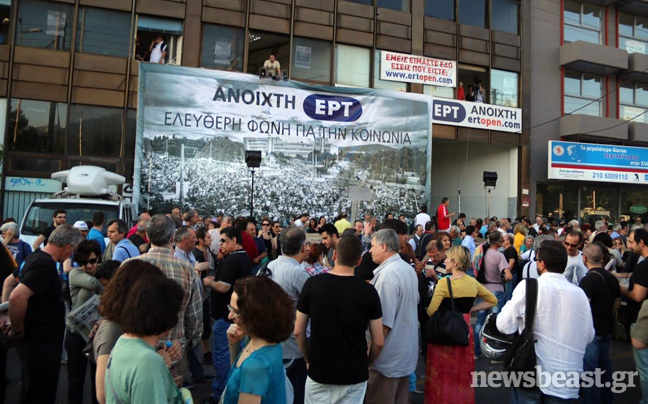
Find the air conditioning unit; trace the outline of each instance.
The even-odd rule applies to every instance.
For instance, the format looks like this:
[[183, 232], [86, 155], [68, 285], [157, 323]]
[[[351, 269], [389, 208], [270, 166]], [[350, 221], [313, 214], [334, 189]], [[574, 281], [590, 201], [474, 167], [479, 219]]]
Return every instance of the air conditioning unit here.
[[74, 167], [69, 170], [52, 173], [51, 178], [67, 184], [64, 190], [68, 193], [83, 196], [99, 196], [114, 193], [110, 188], [111, 185], [122, 185], [126, 179], [122, 176], [108, 171], [104, 168], [95, 166], [83, 165]]

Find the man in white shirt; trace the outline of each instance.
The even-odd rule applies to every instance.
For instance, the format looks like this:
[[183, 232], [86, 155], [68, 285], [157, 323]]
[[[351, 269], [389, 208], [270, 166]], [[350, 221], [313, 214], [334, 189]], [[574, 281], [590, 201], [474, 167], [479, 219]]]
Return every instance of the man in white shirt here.
[[572, 283], [579, 286], [581, 279], [586, 276], [588, 271], [582, 259], [582, 253], [578, 250], [582, 242], [583, 234], [577, 230], [572, 230], [567, 234], [563, 243], [567, 251], [568, 259], [567, 265], [564, 272], [564, 276]]
[[157, 36], [155, 40], [151, 44], [149, 48], [150, 57], [149, 62], [153, 63], [165, 64], [166, 57], [168, 50], [168, 46], [164, 42], [162, 36]]
[[[535, 347], [538, 369], [544, 374], [543, 378], [550, 376], [555, 380], [568, 380], [575, 371], [578, 375], [583, 372], [583, 359], [587, 345], [594, 340], [595, 333], [591, 311], [587, 296], [581, 288], [570, 283], [562, 274], [567, 264], [567, 255], [564, 247], [557, 241], [548, 240], [543, 242], [537, 253], [538, 285], [538, 295], [536, 313], [534, 323]], [[514, 388], [511, 403], [544, 402], [556, 402], [577, 399], [579, 395], [579, 383], [571, 383], [561, 382], [531, 389]], [[515, 289], [511, 299], [503, 308], [497, 317], [496, 324], [500, 332], [510, 334], [524, 329], [526, 296], [526, 282], [524, 279]], [[557, 378], [556, 372], [561, 372], [563, 379]]]
[[415, 221], [415, 225], [421, 225], [423, 229], [424, 227], [425, 229], [425, 224], [430, 221], [431, 221], [431, 217], [428, 215], [427, 210], [427, 206], [422, 204], [420, 208], [421, 212], [416, 216]]

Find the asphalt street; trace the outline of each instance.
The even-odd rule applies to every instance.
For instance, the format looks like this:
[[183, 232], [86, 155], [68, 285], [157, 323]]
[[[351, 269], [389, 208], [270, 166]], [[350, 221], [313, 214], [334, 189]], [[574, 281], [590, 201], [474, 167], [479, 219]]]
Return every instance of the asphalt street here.
[[[10, 404], [18, 403], [20, 388], [20, 368], [15, 349], [11, 349], [9, 353], [7, 368], [8, 379], [7, 386], [7, 395], [5, 403]], [[614, 342], [612, 346], [613, 371], [634, 371], [635, 367], [630, 344]], [[493, 388], [479, 386], [476, 390], [476, 404], [490, 404], [494, 403], [501, 404], [508, 403], [510, 399], [510, 389], [505, 387]], [[614, 399], [616, 403], [638, 403], [641, 395], [637, 376], [635, 380], [635, 387], [630, 387], [622, 393], [615, 394]], [[62, 366], [59, 381], [57, 404], [67, 404], [67, 371], [66, 366]], [[502, 364], [492, 364], [486, 357], [481, 357], [476, 363], [476, 370], [489, 373], [501, 371]], [[193, 390], [194, 402], [199, 403], [201, 399], [208, 397], [210, 393], [209, 384], [196, 384]], [[417, 371], [418, 377], [417, 388], [423, 392], [425, 380], [425, 366], [422, 356]], [[423, 394], [413, 393], [411, 403], [416, 404], [423, 404]], [[86, 384], [86, 398], [84, 403], [90, 404], [89, 375]], [[213, 374], [213, 366], [204, 366], [208, 373]]]

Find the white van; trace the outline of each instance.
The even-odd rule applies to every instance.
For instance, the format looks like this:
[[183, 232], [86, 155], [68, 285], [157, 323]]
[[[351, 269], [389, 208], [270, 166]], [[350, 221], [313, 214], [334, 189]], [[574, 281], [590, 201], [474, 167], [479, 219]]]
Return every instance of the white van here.
[[[63, 191], [57, 192], [50, 198], [33, 200], [22, 219], [20, 231], [22, 240], [32, 245], [37, 239], [53, 221], [53, 212], [61, 209], [66, 211], [66, 223], [72, 225], [77, 221], [91, 221], [94, 213], [100, 211], [104, 213], [105, 219], [103, 233], [106, 237], [106, 224], [114, 219], [121, 219], [130, 227], [136, 219], [136, 207], [130, 199], [124, 198], [113, 191], [110, 186], [122, 185], [125, 181], [125, 177], [107, 171], [103, 168], [94, 166], [77, 166], [69, 170], [53, 173], [50, 177], [67, 184]], [[109, 243], [107, 237], [105, 243]]]

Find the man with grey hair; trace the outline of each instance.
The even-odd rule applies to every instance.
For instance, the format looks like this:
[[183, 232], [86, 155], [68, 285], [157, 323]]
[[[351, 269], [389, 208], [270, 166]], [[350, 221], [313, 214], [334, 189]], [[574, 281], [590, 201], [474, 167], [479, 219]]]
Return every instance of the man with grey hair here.
[[186, 212], [183, 217], [183, 225], [188, 226], [194, 229], [194, 231], [199, 221], [199, 214], [197, 210], [191, 210], [187, 212]]
[[597, 368], [603, 370], [601, 387], [594, 386], [583, 388], [584, 403], [612, 403], [612, 392], [611, 388], [612, 382], [612, 365], [610, 355], [611, 342], [615, 319], [615, 315], [621, 304], [620, 297], [621, 293], [618, 280], [603, 267], [603, 251], [600, 245], [593, 243], [583, 248], [583, 261], [588, 270], [587, 275], [580, 281], [580, 286], [588, 297], [590, 303], [595, 333], [595, 339], [587, 345], [584, 358], [584, 371], [594, 372]]
[[522, 260], [527, 262], [523, 267], [522, 272], [520, 275], [520, 279], [527, 278], [532, 278], [536, 279], [540, 276], [537, 271], [537, 265], [535, 259], [536, 252], [540, 247], [544, 241], [551, 240], [555, 240], [554, 236], [550, 234], [542, 234], [534, 238], [533, 249], [525, 252], [520, 257]]
[[17, 269], [13, 275], [21, 281], [10, 294], [9, 301], [9, 314], [11, 325], [10, 337], [15, 341], [21, 364], [22, 389], [19, 403], [55, 403], [65, 328], [65, 308], [63, 302], [61, 285], [57, 265], [69, 258], [83, 238], [78, 230], [67, 224], [60, 224], [50, 235], [46, 246], [30, 255], [21, 271]]
[[[306, 232], [293, 224], [280, 233], [280, 243], [283, 254], [275, 260], [270, 262], [267, 267], [270, 273], [269, 277], [279, 285], [290, 297], [296, 306], [305, 282], [311, 277], [301, 265], [308, 255], [310, 247], [306, 240]], [[302, 403], [304, 399], [307, 370], [306, 363], [299, 348], [294, 334], [291, 334], [290, 338], [282, 343], [283, 357], [285, 363], [293, 362], [285, 371], [294, 388], [295, 403]]]
[[5, 245], [12, 255], [18, 266], [20, 266], [28, 256], [32, 253], [32, 249], [30, 245], [20, 239], [20, 233], [19, 226], [14, 222], [9, 222], [4, 224], [0, 227], [0, 231], [2, 234], [2, 243]]
[[126, 237], [139, 249], [143, 245], [149, 242], [148, 238], [146, 234], [146, 226], [151, 217], [147, 211], [139, 215], [136, 225], [132, 227]]
[[580, 223], [578, 220], [574, 219], [568, 222], [568, 227], [572, 227], [571, 228], [580, 230]]
[[380, 298], [383, 312], [382, 327], [385, 340], [383, 350], [370, 371], [365, 403], [369, 404], [388, 403], [408, 403], [408, 378], [416, 368], [418, 357], [418, 313], [417, 308], [419, 300], [418, 285], [416, 274], [412, 267], [399, 256], [400, 240], [398, 234], [392, 229], [382, 229], [373, 234], [371, 252], [373, 261], [379, 265], [374, 271], [374, 276], [371, 283], [376, 289]]
[[[172, 248], [174, 238], [175, 226], [173, 220], [161, 214], [156, 214], [147, 222], [147, 234], [151, 243], [151, 248], [147, 253], [133, 259], [145, 261], [156, 266], [170, 279], [177, 281], [184, 291], [184, 295], [177, 325], [171, 331], [169, 340], [176, 341], [182, 344], [184, 350], [191, 342], [195, 347], [199, 344], [203, 329], [202, 292], [202, 285], [196, 281], [196, 274], [192, 265], [188, 262], [174, 256]], [[183, 360], [180, 365], [185, 365]]]
[[461, 235], [461, 231], [460, 227], [456, 225], [451, 225], [449, 233], [451, 240], [453, 246], [460, 245], [461, 245], [462, 240]]

